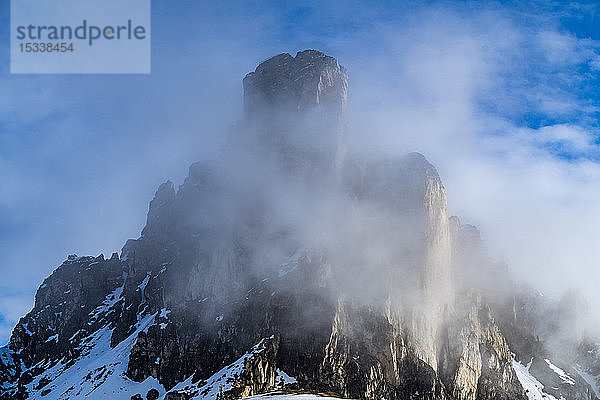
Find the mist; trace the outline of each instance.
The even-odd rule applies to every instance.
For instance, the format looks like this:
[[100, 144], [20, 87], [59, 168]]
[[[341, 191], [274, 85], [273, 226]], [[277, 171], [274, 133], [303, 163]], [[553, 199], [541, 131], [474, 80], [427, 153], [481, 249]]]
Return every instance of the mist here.
[[[592, 305], [599, 302], [594, 279], [598, 266], [595, 248], [600, 210], [597, 200], [600, 190], [596, 122], [598, 97], [594, 75], [600, 68], [597, 38], [571, 31], [564, 23], [576, 13], [593, 14], [594, 8], [546, 10], [542, 4], [528, 11], [489, 5], [465, 7], [433, 2], [425, 6], [406, 5], [383, 15], [378, 8], [350, 2], [344, 8], [315, 3], [302, 7], [252, 9], [239, 3], [225, 14], [222, 7], [184, 4], [178, 10], [161, 2], [153, 2], [153, 64], [151, 76], [11, 76], [3, 66], [0, 85], [3, 89], [0, 168], [4, 188], [0, 193], [0, 271], [3, 277], [0, 287], [0, 342], [7, 338], [15, 322], [31, 307], [36, 287], [69, 254], [109, 254], [120, 249], [127, 239], [139, 236], [150, 199], [157, 186], [169, 178], [181, 184], [192, 161], [218, 159], [228, 152], [228, 134], [243, 118], [241, 79], [261, 61], [278, 53], [314, 48], [336, 57], [350, 73], [346, 136], [348, 153], [373, 158], [395, 157], [414, 151], [422, 153], [437, 168], [447, 193], [450, 214], [479, 227], [493, 260], [506, 261], [512, 274], [557, 299], [568, 287], [580, 288]], [[281, 225], [303, 226], [294, 244], [316, 232], [329, 232], [340, 194], [334, 191], [319, 199], [310, 199], [311, 188], [293, 185], [278, 175], [264, 175], [263, 196], [278, 198], [276, 216]], [[244, 186], [243, 163], [226, 162], [237, 172], [229, 175], [240, 192], [254, 190]], [[302, 212], [308, 203], [323, 213], [314, 215]], [[260, 169], [261, 162], [252, 164], [254, 171], [278, 171], [267, 167]], [[328, 234], [310, 238], [318, 244]], [[7, 21], [8, 8], [3, 5], [3, 19]]]

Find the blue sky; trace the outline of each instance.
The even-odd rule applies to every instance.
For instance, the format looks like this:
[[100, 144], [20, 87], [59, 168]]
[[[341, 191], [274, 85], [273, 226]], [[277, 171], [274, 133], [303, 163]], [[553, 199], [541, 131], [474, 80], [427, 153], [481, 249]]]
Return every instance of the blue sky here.
[[509, 263], [515, 274], [558, 296], [565, 286], [581, 287], [593, 301], [599, 301], [589, 277], [597, 275], [599, 265], [594, 251], [600, 226], [600, 173], [598, 143], [600, 100], [600, 6], [591, 2], [358, 2], [210, 2], [152, 0], [152, 75], [10, 75], [9, 70], [9, 1], [0, 2], [0, 252], [0, 343], [6, 341], [17, 319], [31, 308], [36, 288], [70, 253], [93, 254], [118, 252], [127, 238], [137, 237], [144, 223], [147, 206], [157, 185], [168, 179], [181, 184], [192, 161], [214, 157], [222, 146], [227, 129], [241, 117], [241, 79], [261, 61], [275, 54], [316, 48], [336, 57], [350, 72], [350, 132], [354, 148], [391, 153], [422, 151], [438, 168], [448, 191], [450, 211], [481, 228], [492, 255]]

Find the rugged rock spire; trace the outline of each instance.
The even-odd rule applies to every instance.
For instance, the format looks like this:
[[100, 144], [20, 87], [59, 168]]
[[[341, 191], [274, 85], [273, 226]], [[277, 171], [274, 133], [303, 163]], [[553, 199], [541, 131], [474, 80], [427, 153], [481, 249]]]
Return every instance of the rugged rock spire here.
[[294, 57], [287, 53], [280, 54], [261, 63], [254, 72], [247, 74], [243, 81], [244, 91], [244, 102], [246, 117], [252, 118], [261, 113], [266, 108], [270, 110], [281, 108], [287, 112], [292, 111], [306, 111], [316, 108], [332, 117], [340, 118], [344, 113], [347, 101], [348, 89], [348, 73], [338, 62], [335, 58], [315, 50], [306, 50], [300, 52]]
[[294, 57], [286, 53], [275, 56], [261, 63], [254, 72], [247, 74], [243, 81], [245, 118], [248, 126], [254, 127], [261, 143], [274, 150], [281, 159], [284, 168], [301, 172], [308, 175], [310, 179], [325, 172], [340, 167], [345, 153], [344, 136], [345, 111], [348, 93], [348, 73], [334, 58], [315, 50], [307, 50], [300, 52]]

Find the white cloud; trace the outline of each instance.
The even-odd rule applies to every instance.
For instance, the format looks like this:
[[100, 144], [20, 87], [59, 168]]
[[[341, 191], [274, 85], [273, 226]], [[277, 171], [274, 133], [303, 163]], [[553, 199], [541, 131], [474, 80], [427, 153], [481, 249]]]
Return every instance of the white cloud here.
[[581, 127], [565, 124], [558, 124], [560, 125], [545, 126], [533, 132], [534, 140], [542, 145], [548, 144], [555, 145], [560, 145], [564, 151], [576, 155], [596, 151], [598, 146], [594, 143], [595, 137], [592, 133]]
[[[593, 56], [598, 43], [549, 30], [536, 34], [534, 27], [514, 24], [509, 16], [501, 12], [479, 18], [465, 18], [449, 11], [444, 22], [426, 15], [418, 15], [418, 23], [398, 28], [393, 37], [380, 52], [370, 51], [367, 66], [358, 62], [360, 75], [350, 68], [352, 113], [356, 149], [375, 148], [388, 152], [421, 151], [438, 167], [447, 189], [451, 213], [460, 215], [463, 222], [478, 224], [494, 258], [507, 261], [515, 275], [556, 296], [569, 286], [580, 287], [594, 303], [600, 302], [594, 277], [600, 267], [595, 252], [600, 231], [600, 176], [598, 158], [597, 131], [585, 124], [596, 109], [590, 99], [582, 98], [573, 83], [586, 79], [586, 75], [577, 75], [577, 64], [585, 65]], [[538, 128], [527, 127], [522, 121], [530, 116], [551, 121]], [[542, 51], [532, 51], [539, 43]]]

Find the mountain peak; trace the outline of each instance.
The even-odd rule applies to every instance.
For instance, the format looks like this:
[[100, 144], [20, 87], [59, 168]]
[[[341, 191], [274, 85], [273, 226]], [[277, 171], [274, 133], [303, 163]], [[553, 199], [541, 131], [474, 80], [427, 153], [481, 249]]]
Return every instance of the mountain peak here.
[[248, 73], [243, 81], [244, 91], [244, 100], [246, 115], [250, 118], [263, 107], [274, 107], [301, 111], [316, 107], [321, 109], [326, 108], [328, 112], [335, 111], [339, 114], [343, 113], [347, 101], [348, 83], [348, 73], [335, 58], [315, 50], [305, 50], [297, 53], [295, 57], [286, 52], [270, 58], [259, 64], [255, 71]]
[[[140, 238], [126, 241], [120, 257], [115, 253], [111, 258], [72, 255], [45, 280], [36, 294], [34, 308], [15, 326], [9, 347], [0, 347], [0, 400], [109, 398], [118, 400], [145, 399], [230, 400], [276, 391], [295, 393], [327, 392], [354, 399], [502, 400], [553, 399], [592, 400], [592, 387], [572, 365], [580, 366], [594, 379], [600, 379], [597, 345], [581, 341], [583, 309], [577, 293], [566, 294], [561, 304], [538, 307], [538, 298], [516, 290], [507, 274], [497, 273], [481, 247], [476, 229], [448, 217], [445, 191], [435, 167], [421, 154], [368, 157], [351, 154], [344, 158], [343, 115], [346, 102], [348, 74], [336, 59], [313, 49], [292, 55], [284, 53], [264, 61], [244, 79], [246, 117], [221, 160], [193, 164], [184, 183], [177, 190], [170, 180], [160, 185], [148, 209], [147, 223]], [[553, 349], [581, 348], [577, 360]], [[544, 337], [546, 331], [563, 340], [552, 342]]]
[[[310, 182], [317, 176], [327, 176], [341, 165], [345, 151], [344, 130], [345, 112], [348, 90], [348, 73], [335, 58], [314, 50], [304, 50], [293, 56], [287, 53], [279, 54], [261, 63], [243, 79], [244, 93], [244, 111], [247, 130], [245, 136], [250, 138], [250, 145], [257, 144], [280, 161], [280, 169], [308, 176]], [[257, 137], [252, 137], [248, 132], [254, 132]]]

